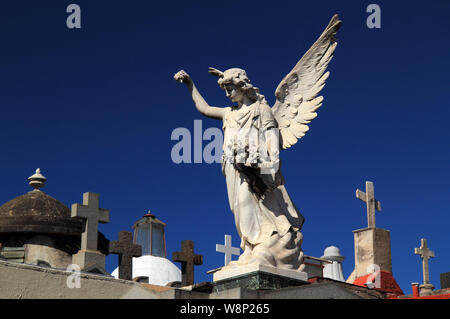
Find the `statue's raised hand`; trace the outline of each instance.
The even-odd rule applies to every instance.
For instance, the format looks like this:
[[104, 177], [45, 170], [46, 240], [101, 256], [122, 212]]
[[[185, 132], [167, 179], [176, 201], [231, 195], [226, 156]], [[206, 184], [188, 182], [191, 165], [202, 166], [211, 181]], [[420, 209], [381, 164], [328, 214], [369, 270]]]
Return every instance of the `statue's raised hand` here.
[[187, 85], [193, 82], [190, 76], [183, 70], [181, 70], [174, 75], [174, 79], [179, 83], [185, 83]]

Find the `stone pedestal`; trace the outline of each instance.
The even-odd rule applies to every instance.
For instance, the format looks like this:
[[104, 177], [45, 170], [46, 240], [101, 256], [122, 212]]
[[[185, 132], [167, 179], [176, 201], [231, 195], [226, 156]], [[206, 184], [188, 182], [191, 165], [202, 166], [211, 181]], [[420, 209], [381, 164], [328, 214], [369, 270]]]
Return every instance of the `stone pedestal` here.
[[72, 263], [75, 264], [79, 265], [81, 269], [81, 271], [88, 269], [97, 268], [101, 271], [105, 269], [105, 255], [98, 251], [90, 250], [81, 250], [76, 254], [72, 255]]
[[434, 285], [430, 284], [423, 284], [419, 286], [419, 290], [420, 296], [427, 296], [434, 295], [433, 291], [434, 289]]
[[[355, 251], [355, 277], [357, 278], [372, 273], [377, 270], [384, 270], [392, 273], [391, 249], [390, 246], [390, 232], [387, 230], [379, 228], [366, 228], [353, 231], [354, 235]], [[379, 266], [379, 269], [374, 269], [374, 265]]]
[[262, 265], [257, 265], [253, 264], [244, 266], [236, 267], [215, 272], [213, 276], [214, 284], [213, 291], [218, 292], [239, 287], [247, 289], [256, 290], [278, 289], [293, 286], [298, 286], [308, 283], [307, 273], [303, 272], [283, 269]]

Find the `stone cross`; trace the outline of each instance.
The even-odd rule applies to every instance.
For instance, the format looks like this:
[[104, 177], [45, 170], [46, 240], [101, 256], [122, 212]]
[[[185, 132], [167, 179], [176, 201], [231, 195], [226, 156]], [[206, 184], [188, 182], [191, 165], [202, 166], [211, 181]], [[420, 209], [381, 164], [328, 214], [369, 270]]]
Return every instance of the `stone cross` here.
[[421, 240], [421, 245], [419, 248], [415, 248], [415, 254], [416, 254], [420, 255], [422, 259], [423, 275], [423, 284], [425, 285], [430, 284], [429, 275], [428, 259], [431, 258], [435, 257], [435, 256], [434, 252], [428, 249], [427, 244], [427, 240], [423, 238]]
[[361, 190], [357, 189], [356, 192], [356, 197], [361, 200], [365, 202], [367, 206], [367, 210], [368, 226], [370, 228], [374, 228], [376, 227], [375, 222], [375, 210], [381, 211], [381, 203], [377, 200], [375, 199], [374, 194], [374, 187], [372, 182], [368, 181], [366, 181], [366, 192], [362, 192]]
[[127, 231], [119, 231], [119, 241], [111, 241], [109, 244], [109, 253], [116, 254], [119, 256], [119, 279], [132, 280], [132, 257], [140, 257], [142, 254], [142, 249], [141, 245], [133, 244], [132, 233]]
[[182, 266], [182, 286], [194, 285], [194, 265], [201, 265], [203, 262], [203, 256], [201, 255], [194, 254], [194, 242], [191, 240], [183, 240], [181, 244], [182, 247], [181, 252], [173, 252], [172, 258], [174, 262], [180, 262]]
[[225, 245], [216, 244], [216, 250], [217, 252], [221, 252], [225, 254], [225, 266], [226, 266], [231, 262], [232, 256], [233, 255], [240, 255], [240, 248], [232, 247], [232, 239], [231, 235], [225, 235]]
[[98, 223], [109, 223], [109, 210], [104, 209], [99, 207], [99, 195], [95, 193], [87, 192], [83, 194], [83, 204], [73, 204], [71, 211], [71, 217], [78, 217], [84, 219], [85, 221], [81, 238], [81, 250], [98, 250]]

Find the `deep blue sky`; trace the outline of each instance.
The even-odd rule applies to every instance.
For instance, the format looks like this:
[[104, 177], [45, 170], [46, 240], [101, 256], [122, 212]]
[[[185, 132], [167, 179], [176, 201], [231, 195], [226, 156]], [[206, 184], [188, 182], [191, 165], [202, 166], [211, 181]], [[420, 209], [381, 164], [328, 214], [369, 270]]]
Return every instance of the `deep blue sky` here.
[[[232, 234], [234, 246], [240, 245], [219, 164], [174, 164], [171, 160], [171, 132], [179, 126], [193, 130], [194, 120], [203, 117], [195, 109], [186, 88], [173, 80], [173, 74], [182, 68], [191, 74], [209, 104], [227, 107], [230, 103], [207, 70], [210, 65], [220, 69], [239, 67], [246, 69], [250, 78], [272, 105], [275, 88], [321, 33], [334, 13], [338, 13], [344, 25], [338, 33], [339, 44], [330, 67], [331, 75], [323, 91], [324, 103], [308, 134], [294, 147], [281, 153], [287, 190], [306, 219], [303, 229], [305, 254], [321, 257], [326, 246], [337, 245], [345, 257], [344, 276], [350, 275], [354, 265], [353, 231], [367, 226], [365, 205], [355, 197], [355, 188], [364, 189], [366, 179], [375, 182], [375, 195], [382, 203], [382, 211], [376, 214], [377, 226], [391, 230], [393, 273], [405, 293], [411, 293], [410, 282], [422, 281], [421, 260], [413, 251], [423, 236], [437, 256], [430, 261], [431, 281], [438, 289], [440, 273], [450, 271], [449, 230], [450, 195], [449, 62], [450, 3], [446, 1], [376, 1], [381, 7], [381, 29], [368, 29], [366, 23], [368, 2], [306, 1], [163, 1], [10, 1], [2, 0], [0, 6], [0, 88], [1, 204], [30, 190], [26, 180], [38, 166], [49, 180], [44, 191], [69, 206], [82, 201], [82, 192], [99, 192], [101, 206], [111, 210], [111, 222], [99, 228], [109, 239], [116, 240], [120, 230], [131, 230], [132, 224], [150, 209], [157, 217], [167, 223], [166, 234], [168, 255], [179, 249], [181, 239], [195, 240], [195, 251], [204, 255], [204, 264], [196, 269], [196, 281], [212, 281], [206, 271], [223, 265], [223, 255], [215, 252], [215, 243], [223, 243], [224, 234]], [[71, 30], [66, 27], [66, 6], [71, 3], [80, 4], [82, 11], [82, 30]], [[107, 256], [107, 268], [111, 272], [117, 263], [117, 255]], [[203, 119], [203, 127], [221, 127], [221, 122]]]

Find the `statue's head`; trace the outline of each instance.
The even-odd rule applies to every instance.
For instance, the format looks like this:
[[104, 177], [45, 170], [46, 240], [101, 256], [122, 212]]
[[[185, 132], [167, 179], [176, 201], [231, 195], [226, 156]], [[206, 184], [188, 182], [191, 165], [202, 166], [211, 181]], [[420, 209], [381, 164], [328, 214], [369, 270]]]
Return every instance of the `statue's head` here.
[[218, 83], [221, 88], [225, 90], [227, 97], [231, 99], [234, 102], [238, 102], [242, 100], [244, 95], [254, 101], [258, 99], [257, 93], [259, 92], [258, 88], [254, 87], [250, 82], [247, 75], [245, 70], [238, 68], [232, 68], [227, 70], [223, 72], [213, 68], [209, 68], [209, 73], [218, 77]]

